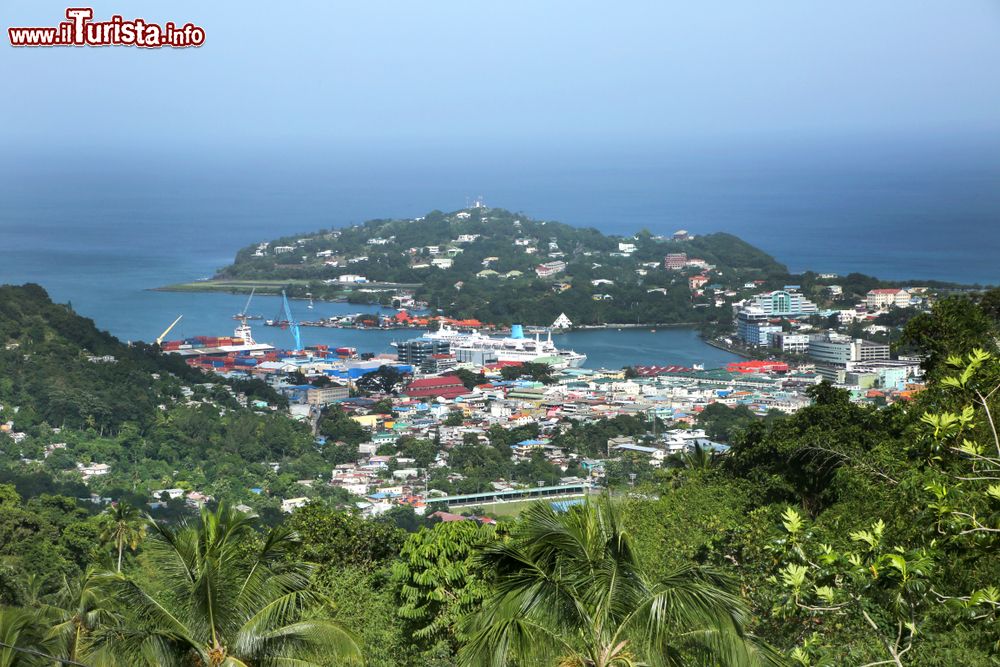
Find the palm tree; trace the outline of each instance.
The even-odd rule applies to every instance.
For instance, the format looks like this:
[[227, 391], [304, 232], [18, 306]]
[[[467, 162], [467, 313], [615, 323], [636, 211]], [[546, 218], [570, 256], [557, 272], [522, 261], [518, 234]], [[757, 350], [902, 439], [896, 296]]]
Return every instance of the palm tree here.
[[667, 460], [668, 467], [696, 471], [706, 471], [714, 467], [717, 457], [716, 453], [711, 449], [695, 443], [693, 448], [675, 456], [671, 457]]
[[123, 501], [114, 504], [106, 510], [106, 514], [110, 517], [111, 521], [102, 533], [100, 538], [104, 542], [113, 541], [117, 550], [117, 571], [121, 572], [123, 552], [126, 545], [134, 552], [145, 533], [146, 526], [137, 508]]
[[469, 639], [459, 654], [464, 666], [555, 665], [562, 667], [632, 667], [640, 665], [682, 665], [687, 658], [701, 665], [750, 665], [776, 661], [766, 649], [759, 647], [743, 632], [748, 613], [744, 602], [723, 588], [728, 582], [716, 573], [689, 566], [659, 581], [651, 581], [642, 571], [631, 542], [611, 501], [606, 497], [558, 513], [548, 504], [538, 503], [525, 511], [508, 541], [489, 547], [482, 557], [495, 572], [494, 593], [465, 623]]
[[55, 661], [49, 652], [52, 643], [45, 639], [45, 630], [36, 613], [32, 610], [17, 608], [0, 608], [0, 667], [29, 667], [54, 664]]
[[87, 645], [88, 638], [101, 626], [117, 622], [117, 618], [111, 611], [112, 603], [104, 594], [99, 585], [100, 577], [92, 570], [87, 570], [78, 580], [65, 580], [51, 603], [41, 605], [39, 611], [41, 616], [48, 621], [49, 627], [46, 637], [54, 644], [54, 648], [62, 658], [71, 663], [77, 662]]
[[216, 512], [203, 508], [199, 522], [173, 528], [148, 520], [152, 538], [147, 542], [146, 555], [159, 578], [156, 595], [122, 572], [102, 575], [106, 592], [120, 604], [121, 621], [97, 629], [88, 645], [88, 661], [94, 665], [246, 667], [280, 666], [309, 667], [332, 657], [348, 663], [359, 658], [359, 650], [352, 636], [337, 624], [320, 617], [326, 600], [309, 588], [312, 567], [287, 556], [298, 539], [290, 530], [278, 527], [261, 536], [255, 529], [259, 519], [221, 504]]

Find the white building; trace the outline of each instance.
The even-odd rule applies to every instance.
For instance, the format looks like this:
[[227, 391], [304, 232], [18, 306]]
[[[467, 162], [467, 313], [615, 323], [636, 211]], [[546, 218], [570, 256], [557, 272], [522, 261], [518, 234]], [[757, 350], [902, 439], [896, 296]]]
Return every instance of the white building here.
[[107, 475], [110, 471], [110, 467], [108, 464], [98, 463], [87, 465], [81, 463], [77, 463], [77, 468], [83, 478], [84, 482], [93, 477]]
[[281, 506], [282, 511], [286, 513], [291, 513], [296, 509], [304, 506], [309, 503], [309, 498], [305, 497], [298, 497], [285, 500], [282, 501]]
[[809, 315], [819, 312], [815, 303], [807, 299], [803, 295], [796, 291], [789, 289], [787, 290], [778, 290], [757, 295], [752, 298], [748, 305], [759, 308], [768, 316], [783, 317]]
[[909, 306], [910, 298], [909, 292], [903, 289], [891, 288], [884, 289], [874, 289], [869, 291], [866, 295], [865, 305], [870, 309], [880, 309], [890, 307], [905, 307]]
[[566, 269], [566, 263], [562, 261], [554, 261], [538, 265], [535, 269], [536, 273], [539, 277], [548, 277], [560, 273]]
[[794, 353], [803, 354], [808, 352], [810, 339], [809, 334], [800, 334], [785, 332], [776, 332], [769, 335], [772, 347], [779, 349], [784, 353]]
[[561, 313], [553, 323], [551, 326], [552, 329], [570, 329], [573, 325], [571, 321], [565, 313]]

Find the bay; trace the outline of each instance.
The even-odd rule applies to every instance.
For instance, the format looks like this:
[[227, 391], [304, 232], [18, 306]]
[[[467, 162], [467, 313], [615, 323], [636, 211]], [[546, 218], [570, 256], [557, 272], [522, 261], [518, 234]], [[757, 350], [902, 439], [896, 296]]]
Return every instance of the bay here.
[[[373, 217], [419, 216], [433, 209], [455, 210], [482, 194], [487, 204], [626, 236], [642, 228], [666, 235], [681, 227], [696, 233], [729, 231], [770, 252], [793, 270], [863, 272], [890, 279], [931, 279], [990, 284], [1000, 283], [1000, 153], [916, 145], [900, 150], [872, 147], [778, 151], [568, 154], [511, 156], [485, 161], [480, 155], [434, 156], [297, 155], [217, 156], [199, 161], [152, 160], [134, 164], [111, 158], [91, 161], [0, 159], [0, 283], [34, 282], [124, 340], [153, 340], [178, 314], [185, 314], [176, 335], [225, 335], [232, 327], [231, 315], [242, 309], [245, 296], [155, 292], [152, 287], [209, 277], [243, 246], [280, 236], [357, 223]], [[589, 354], [588, 366], [619, 367], [627, 363], [721, 364], [731, 357], [702, 343], [693, 331], [662, 330], [654, 334], [626, 331], [573, 332], [557, 343]], [[346, 345], [373, 352], [386, 351], [394, 333], [306, 329], [305, 342]], [[259, 297], [251, 309], [271, 318], [278, 313], [277, 299]], [[359, 312], [359, 306], [317, 303], [317, 313]], [[277, 329], [257, 336], [282, 346]]]

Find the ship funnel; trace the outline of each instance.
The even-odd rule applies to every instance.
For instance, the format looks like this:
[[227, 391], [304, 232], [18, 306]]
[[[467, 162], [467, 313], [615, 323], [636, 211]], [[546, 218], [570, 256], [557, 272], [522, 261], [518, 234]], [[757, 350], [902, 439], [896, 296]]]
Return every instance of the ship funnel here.
[[518, 324], [513, 324], [511, 330], [511, 337], [515, 339], [524, 339], [524, 334], [522, 325]]

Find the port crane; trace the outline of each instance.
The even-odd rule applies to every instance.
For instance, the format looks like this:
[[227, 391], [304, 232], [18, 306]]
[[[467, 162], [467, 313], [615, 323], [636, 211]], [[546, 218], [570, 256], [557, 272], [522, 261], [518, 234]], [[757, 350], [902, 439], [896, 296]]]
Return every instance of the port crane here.
[[283, 289], [282, 295], [284, 314], [286, 319], [287, 325], [291, 330], [295, 341], [295, 350], [300, 350], [302, 349], [300, 328], [298, 322], [293, 319], [291, 312], [290, 307], [285, 291]]
[[252, 300], [255, 293], [255, 287], [253, 287], [251, 292], [245, 305], [241, 313], [234, 317], [234, 319], [247, 319], [247, 314]]
[[183, 315], [179, 315], [155, 340], [156, 344], [160, 345], [169, 333], [178, 323], [182, 319]]

